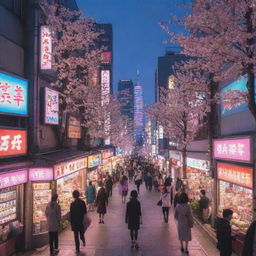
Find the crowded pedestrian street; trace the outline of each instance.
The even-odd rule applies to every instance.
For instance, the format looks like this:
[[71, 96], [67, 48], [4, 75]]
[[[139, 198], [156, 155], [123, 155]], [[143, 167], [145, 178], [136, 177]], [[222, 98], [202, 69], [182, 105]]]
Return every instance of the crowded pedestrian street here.
[[[131, 248], [129, 232], [125, 223], [125, 212], [126, 204], [122, 203], [117, 184], [113, 191], [113, 195], [109, 200], [109, 204], [107, 208], [107, 213], [105, 217], [105, 224], [99, 224], [97, 212], [95, 211], [87, 213], [92, 219], [92, 223], [85, 234], [86, 246], [80, 248], [81, 251], [79, 255], [84, 256], [161, 256], [179, 256], [183, 255], [180, 251], [180, 244], [178, 240], [176, 224], [173, 215], [174, 210], [172, 206], [170, 212], [169, 224], [163, 221], [161, 207], [158, 207], [156, 204], [159, 199], [160, 193], [154, 191], [150, 192], [145, 189], [144, 184], [141, 185], [141, 193], [138, 199], [141, 203], [142, 211], [142, 224], [139, 233], [138, 241], [140, 248], [137, 250]], [[200, 231], [197, 225], [194, 225], [192, 233], [192, 241], [189, 245], [189, 255], [194, 256], [217, 256], [218, 252], [215, 245]], [[60, 251], [58, 255], [63, 256], [70, 256], [75, 255], [75, 247], [73, 233], [69, 228], [60, 234], [59, 241], [59, 249]], [[34, 251], [23, 254], [17, 254], [17, 256], [49, 256], [49, 246], [45, 246]], [[134, 183], [129, 183], [129, 191], [135, 188]]]

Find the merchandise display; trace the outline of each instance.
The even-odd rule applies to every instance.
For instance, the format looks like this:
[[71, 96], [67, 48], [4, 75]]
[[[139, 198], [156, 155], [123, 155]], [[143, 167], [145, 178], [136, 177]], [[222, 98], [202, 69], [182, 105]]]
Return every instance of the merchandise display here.
[[0, 228], [0, 243], [3, 242], [7, 241], [6, 240], [18, 235], [23, 232], [23, 227], [24, 225], [17, 220], [15, 221], [14, 221], [5, 225], [1, 225]]
[[210, 200], [213, 198], [212, 195], [212, 179], [208, 174], [208, 172], [197, 170], [193, 172], [191, 170], [190, 168], [187, 174], [188, 183], [189, 191], [189, 198], [192, 200], [199, 200], [200, 198], [200, 190], [204, 189], [206, 191], [206, 195]]
[[51, 199], [52, 191], [50, 185], [50, 183], [33, 183], [33, 234], [37, 234], [47, 232], [47, 220], [45, 214], [45, 210], [48, 203]]
[[70, 205], [73, 200], [72, 193], [74, 190], [78, 190], [82, 198], [84, 195], [83, 186], [83, 182], [82, 171], [79, 171], [64, 177], [57, 180], [57, 193], [59, 196], [59, 202], [61, 209], [62, 216], [66, 215], [70, 210]]
[[252, 205], [253, 191], [251, 190], [237, 185], [222, 181], [220, 181], [219, 184], [219, 216], [221, 216], [223, 209], [228, 208], [232, 209], [234, 213], [233, 218], [231, 222], [232, 224], [232, 228], [237, 231], [238, 230], [245, 233], [253, 218], [253, 210], [252, 212], [253, 207]]
[[16, 200], [17, 196], [16, 187], [11, 187], [9, 188], [0, 190], [0, 224], [3, 224], [11, 221], [16, 219], [17, 217], [16, 213], [17, 209]]

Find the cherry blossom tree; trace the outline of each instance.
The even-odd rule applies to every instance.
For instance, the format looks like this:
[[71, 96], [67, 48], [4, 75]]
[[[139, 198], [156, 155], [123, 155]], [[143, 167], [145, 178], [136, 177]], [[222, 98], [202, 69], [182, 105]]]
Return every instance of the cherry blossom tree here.
[[[174, 19], [168, 23], [177, 22], [184, 25], [188, 32], [187, 34], [175, 34], [166, 23], [161, 23], [162, 28], [168, 32], [171, 37], [171, 41], [178, 44], [183, 48], [182, 53], [188, 56], [195, 57], [200, 65], [201, 69], [208, 73], [213, 82], [210, 86], [216, 86], [220, 83], [238, 79], [245, 74], [247, 78], [247, 92], [246, 98], [250, 111], [256, 120], [255, 85], [255, 57], [256, 49], [255, 45], [256, 19], [256, 7], [255, 0], [194, 0], [192, 7], [192, 12], [183, 20]], [[224, 97], [226, 101], [231, 101], [236, 100], [240, 101], [245, 97], [239, 95], [235, 92], [228, 92]]]
[[[51, 84], [53, 87], [57, 88], [60, 93], [61, 102], [60, 113], [61, 118], [66, 112], [81, 112], [84, 118], [83, 123], [90, 131], [95, 128], [87, 118], [92, 116], [96, 123], [101, 117], [101, 92], [98, 76], [100, 61], [100, 56], [102, 49], [97, 48], [97, 41], [100, 33], [96, 31], [95, 22], [92, 18], [83, 17], [80, 11], [72, 11], [60, 5], [53, 4], [49, 4], [45, 1], [41, 1], [40, 5], [45, 15], [44, 19], [46, 24], [49, 26], [53, 43], [52, 64], [56, 77]], [[60, 140], [62, 144], [65, 136], [65, 130], [60, 129]]]
[[210, 110], [208, 106], [209, 95], [207, 83], [207, 77], [203, 76], [202, 72], [188, 68], [183, 65], [183, 67], [180, 66], [178, 70], [175, 71], [174, 76], [174, 82], [175, 86], [171, 89], [163, 89], [161, 93], [160, 101], [152, 106], [147, 112], [151, 119], [153, 119], [159, 124], [163, 126], [165, 134], [171, 139], [178, 143], [181, 148], [183, 157], [183, 178], [186, 178], [186, 163], [187, 147], [190, 142], [194, 140], [200, 127], [204, 124], [204, 118]]

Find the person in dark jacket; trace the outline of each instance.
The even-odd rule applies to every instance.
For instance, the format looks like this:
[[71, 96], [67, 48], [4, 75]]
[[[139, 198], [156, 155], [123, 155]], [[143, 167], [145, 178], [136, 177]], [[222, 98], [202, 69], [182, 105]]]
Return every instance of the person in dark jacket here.
[[106, 181], [105, 182], [106, 192], [108, 197], [113, 195], [112, 194], [113, 181], [110, 175], [108, 175]]
[[180, 190], [182, 188], [183, 182], [178, 176], [176, 182], [175, 187], [176, 191]]
[[151, 193], [152, 190], [153, 182], [153, 179], [151, 173], [148, 173], [147, 175], [148, 189]]
[[244, 241], [243, 254], [241, 255], [246, 256], [256, 256], [256, 221], [253, 221], [249, 227], [246, 233], [245, 239]]
[[129, 202], [127, 203], [126, 212], [125, 222], [128, 223], [128, 228], [130, 231], [131, 243], [131, 247], [134, 248], [134, 246], [137, 250], [139, 247], [139, 246], [137, 242], [138, 236], [138, 231], [140, 228], [140, 224], [142, 224], [141, 203], [137, 200], [138, 194], [136, 190], [132, 190], [131, 193], [131, 197]]
[[231, 234], [231, 229], [230, 220], [232, 219], [233, 211], [230, 209], [224, 209], [223, 212], [223, 218], [217, 218], [216, 222], [217, 240], [218, 240], [217, 244], [217, 248], [218, 248], [220, 252], [220, 256], [231, 256], [232, 254], [232, 240], [234, 239]]
[[178, 190], [174, 197], [174, 209], [177, 205], [178, 203], [179, 205], [179, 199], [181, 194], [181, 190]]
[[99, 184], [100, 188], [97, 195], [95, 203], [97, 207], [97, 212], [99, 215], [99, 224], [104, 224], [104, 216], [106, 213], [106, 207], [108, 203], [108, 197], [105, 188], [104, 188], [102, 183]]
[[79, 191], [75, 190], [72, 195], [73, 195], [74, 201], [71, 203], [70, 208], [70, 218], [72, 230], [74, 232], [74, 236], [76, 248], [76, 252], [79, 253], [80, 251], [79, 234], [82, 241], [84, 247], [85, 245], [84, 231], [83, 222], [84, 216], [87, 212], [87, 210], [85, 202], [79, 198], [80, 194]]
[[210, 216], [209, 215], [209, 209], [210, 201], [208, 197], [206, 196], [206, 192], [203, 188], [200, 192], [201, 192], [201, 197], [199, 201], [199, 205], [201, 214], [201, 217], [204, 223], [206, 223], [208, 220]]

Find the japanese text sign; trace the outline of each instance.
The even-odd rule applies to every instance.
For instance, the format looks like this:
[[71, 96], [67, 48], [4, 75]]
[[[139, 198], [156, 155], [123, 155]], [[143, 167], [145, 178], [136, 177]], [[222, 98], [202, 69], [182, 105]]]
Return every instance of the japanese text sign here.
[[72, 138], [77, 139], [81, 138], [81, 127], [80, 120], [77, 118], [73, 116], [69, 116], [69, 123], [67, 131], [67, 134], [68, 138]]
[[217, 163], [217, 169], [218, 179], [219, 179], [232, 183], [243, 186], [248, 188], [252, 188], [253, 186], [253, 168], [241, 166], [230, 164], [221, 163]]
[[86, 168], [87, 166], [87, 157], [75, 160], [68, 162], [62, 163], [54, 166], [54, 171], [55, 179], [57, 179], [73, 173], [82, 169]]
[[2, 73], [0, 73], [0, 112], [3, 113], [22, 115], [27, 115], [28, 113], [28, 82], [25, 80], [12, 76]]
[[25, 130], [4, 129], [3, 129], [0, 129], [0, 157], [9, 156], [19, 155], [23, 155], [27, 153], [27, 131]]
[[58, 125], [59, 123], [59, 94], [58, 92], [53, 90], [46, 87], [45, 90], [45, 123], [48, 124]]
[[52, 67], [52, 39], [50, 30], [48, 26], [41, 26], [41, 54], [40, 59], [41, 69], [44, 70], [50, 70]]
[[187, 157], [187, 166], [193, 168], [204, 171], [209, 171], [209, 161], [197, 159]]
[[92, 168], [97, 166], [101, 164], [101, 154], [98, 154], [94, 155], [88, 156], [88, 168]]
[[22, 170], [19, 170], [19, 171], [2, 174], [0, 176], [0, 189], [17, 185], [25, 183], [28, 181], [28, 174], [26, 169]]
[[29, 180], [32, 181], [49, 181], [53, 180], [53, 168], [30, 168], [29, 171]]
[[114, 154], [114, 152], [109, 150], [104, 150], [100, 152], [102, 153], [102, 159], [107, 159], [113, 156]]
[[214, 158], [219, 159], [230, 160], [234, 160], [240, 162], [245, 162], [250, 163], [252, 162], [251, 143], [251, 138], [249, 137], [243, 137], [239, 138], [221, 139], [214, 140]]

